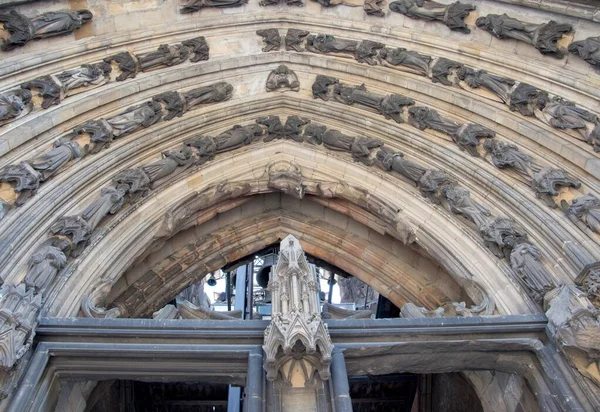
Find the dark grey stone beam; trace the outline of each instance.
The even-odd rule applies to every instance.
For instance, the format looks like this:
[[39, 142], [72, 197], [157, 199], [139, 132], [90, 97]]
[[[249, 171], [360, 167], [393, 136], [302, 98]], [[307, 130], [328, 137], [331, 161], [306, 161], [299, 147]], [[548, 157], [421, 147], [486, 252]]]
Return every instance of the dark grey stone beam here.
[[333, 389], [333, 394], [336, 412], [353, 412], [352, 403], [349, 392], [348, 374], [347, 371], [343, 352], [336, 346], [335, 346], [332, 352], [331, 377]]

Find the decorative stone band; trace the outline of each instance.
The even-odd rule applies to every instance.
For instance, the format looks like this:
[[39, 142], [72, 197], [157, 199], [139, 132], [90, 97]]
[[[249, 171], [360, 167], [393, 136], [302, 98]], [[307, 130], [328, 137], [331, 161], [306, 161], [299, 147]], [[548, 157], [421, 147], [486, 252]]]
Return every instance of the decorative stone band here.
[[13, 206], [20, 206], [29, 198], [34, 195], [41, 184], [76, 160], [90, 154], [94, 154], [107, 147], [115, 139], [121, 138], [140, 129], [149, 127], [163, 119], [168, 121], [200, 106], [222, 102], [232, 98], [233, 88], [229, 83], [219, 82], [214, 84], [182, 92], [168, 92], [155, 96], [152, 100], [129, 108], [122, 112], [110, 117], [90, 121], [75, 127], [70, 133], [54, 142], [53, 148], [47, 152], [17, 165], [9, 165], [0, 170], [0, 182], [11, 184], [18, 197], [12, 204], [6, 201], [0, 206], [0, 219]]
[[186, 61], [195, 62], [209, 59], [209, 47], [204, 37], [196, 37], [174, 45], [161, 45], [156, 51], [142, 54], [131, 53], [127, 51], [118, 53], [105, 58], [103, 62], [87, 64], [55, 74], [41, 76], [21, 84], [21, 90], [17, 89], [0, 93], [0, 126], [16, 120], [31, 111], [33, 105], [31, 91], [36, 89], [42, 99], [41, 108], [46, 109], [52, 106], [60, 104], [64, 98], [105, 84], [109, 82], [114, 63], [117, 72], [116, 81], [123, 81], [129, 78], [134, 78], [140, 72], [152, 71], [180, 64]]
[[[307, 31], [295, 29], [288, 29], [283, 42], [287, 51], [310, 52], [350, 58], [372, 65], [380, 65], [430, 78], [433, 83], [439, 83], [451, 87], [459, 87], [467, 91], [488, 99], [506, 104], [510, 110], [518, 112], [523, 116], [534, 117], [556, 129], [564, 130], [568, 134], [593, 146], [595, 151], [600, 151], [600, 119], [597, 115], [562, 98], [525, 83], [477, 69], [466, 67], [461, 63], [438, 57], [426, 55], [402, 48], [389, 48], [382, 43], [341, 39], [325, 34], [312, 35]], [[573, 43], [569, 50], [576, 51], [585, 59], [600, 64], [600, 38], [591, 38], [584, 41]], [[281, 48], [281, 36], [278, 29], [257, 30], [265, 43], [264, 52], [275, 51]]]

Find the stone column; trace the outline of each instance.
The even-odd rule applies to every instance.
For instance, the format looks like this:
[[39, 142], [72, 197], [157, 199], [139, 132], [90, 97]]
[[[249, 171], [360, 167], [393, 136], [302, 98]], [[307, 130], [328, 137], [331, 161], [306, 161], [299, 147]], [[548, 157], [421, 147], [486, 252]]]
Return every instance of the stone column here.
[[352, 412], [352, 405], [349, 393], [349, 386], [347, 373], [344, 356], [342, 351], [334, 346], [332, 353], [331, 373], [331, 377], [333, 385], [333, 394], [336, 412]]
[[248, 369], [245, 393], [244, 406], [243, 408], [244, 412], [259, 412], [263, 410], [263, 362], [262, 349], [257, 349], [249, 352]]

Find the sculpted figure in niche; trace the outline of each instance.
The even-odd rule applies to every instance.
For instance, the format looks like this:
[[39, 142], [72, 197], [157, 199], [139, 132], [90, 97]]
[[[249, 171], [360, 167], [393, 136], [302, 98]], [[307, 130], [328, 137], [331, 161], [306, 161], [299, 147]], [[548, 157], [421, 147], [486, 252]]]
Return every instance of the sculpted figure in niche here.
[[18, 89], [0, 93], [0, 126], [14, 120], [30, 112], [32, 108], [32, 101], [31, 103], [32, 96], [30, 91], [23, 89]]
[[530, 175], [532, 167], [531, 158], [530, 156], [519, 151], [517, 147], [511, 143], [498, 141], [490, 139], [485, 141], [483, 145], [486, 152], [491, 154], [492, 161], [495, 166], [500, 169], [509, 168], [513, 168], [526, 175]]
[[338, 79], [334, 77], [322, 75], [317, 75], [316, 79], [312, 86], [312, 90], [313, 98], [319, 98], [326, 101], [330, 99], [329, 89], [331, 85], [334, 85], [339, 83]]
[[244, 126], [237, 125], [216, 137], [204, 136], [196, 138], [187, 144], [197, 149], [198, 160], [196, 164], [200, 165], [214, 158], [215, 154], [235, 149], [252, 143], [260, 138], [263, 134], [263, 130], [261, 126], [255, 124]]
[[491, 74], [490, 74], [483, 70], [476, 71], [470, 68], [464, 67], [458, 70], [458, 78], [466, 83], [471, 88], [476, 89], [480, 87], [483, 87], [491, 92], [498, 97], [500, 102], [508, 103], [509, 99], [510, 91], [515, 84], [514, 80]]
[[549, 207], [556, 208], [557, 206], [552, 197], [559, 196], [558, 187], [569, 187], [578, 188], [581, 186], [581, 182], [576, 179], [570, 178], [564, 170], [549, 167], [545, 167], [533, 175], [532, 184], [538, 198], [542, 199]]
[[284, 127], [279, 117], [277, 116], [269, 116], [265, 117], [259, 117], [256, 121], [257, 125], [261, 125], [266, 127], [266, 134], [264, 138], [264, 142], [269, 142], [276, 139], [280, 139], [284, 137]]
[[310, 35], [310, 32], [303, 30], [291, 28], [287, 32], [285, 38], [285, 44], [286, 50], [290, 51], [294, 51], [301, 52], [305, 50], [302, 47], [302, 43], [306, 36]]
[[385, 4], [385, 0], [364, 0], [364, 4], [363, 8], [366, 14], [369, 15], [379, 17], [385, 17], [385, 13], [384, 8]]
[[577, 55], [588, 63], [595, 66], [600, 66], [600, 36], [598, 37], [591, 37], [584, 40], [572, 42], [568, 47], [568, 51], [572, 53]]
[[444, 23], [449, 29], [459, 31], [463, 33], [471, 33], [464, 20], [474, 9], [475, 11], [475, 6], [458, 2], [452, 3], [448, 5], [438, 3], [433, 1], [417, 0], [399, 0], [390, 3], [390, 9], [391, 11], [403, 14], [411, 18], [429, 21], [439, 21]]
[[200, 61], [209, 60], [209, 48], [208, 44], [203, 36], [200, 36], [195, 38], [183, 41], [181, 44], [188, 49], [188, 51], [191, 55], [189, 60], [194, 63]]
[[427, 76], [429, 72], [429, 66], [432, 60], [430, 56], [425, 55], [402, 48], [398, 48], [392, 49], [388, 48], [384, 48], [378, 53], [385, 65], [396, 67], [401, 70], [423, 75]]
[[450, 209], [453, 213], [462, 215], [472, 222], [479, 228], [487, 221], [491, 214], [485, 207], [471, 199], [469, 190], [451, 185], [447, 185], [440, 190], [448, 202]]
[[332, 150], [350, 152], [354, 161], [359, 161], [369, 166], [373, 164], [373, 160], [370, 157], [372, 148], [373, 149], [383, 146], [383, 142], [379, 140], [361, 136], [355, 137], [345, 135], [337, 130], [329, 130], [323, 134], [322, 139], [324, 146]]
[[293, 140], [300, 143], [304, 140], [302, 135], [304, 126], [308, 125], [310, 122], [310, 120], [301, 118], [297, 116], [293, 115], [288, 117], [285, 124], [284, 129], [284, 138], [286, 139]]
[[99, 198], [86, 207], [81, 214], [82, 218], [86, 221], [91, 231], [93, 231], [108, 214], [115, 214], [121, 209], [125, 201], [126, 189], [122, 187], [112, 188], [114, 187], [110, 187], [101, 189]]
[[187, 110], [187, 102], [180, 93], [174, 91], [170, 91], [159, 94], [153, 97], [152, 100], [156, 102], [163, 103], [167, 111], [167, 115], [165, 115], [163, 119], [167, 122], [175, 117], [181, 117]]
[[352, 40], [338, 39], [331, 35], [318, 34], [320, 35], [308, 35], [306, 43], [306, 50], [316, 53], [326, 54], [331, 53], [345, 54], [348, 57], [355, 57], [359, 42]]
[[303, 137], [305, 141], [311, 144], [316, 145], [321, 145], [323, 141], [323, 136], [326, 131], [326, 127], [315, 123], [309, 123], [304, 129]]
[[24, 45], [31, 40], [51, 37], [71, 33], [86, 23], [92, 20], [93, 16], [91, 12], [87, 10], [70, 11], [62, 12], [47, 12], [33, 18], [28, 18], [13, 9], [5, 12], [0, 12], [0, 21], [4, 27], [10, 34], [9, 38], [4, 41], [2, 45], [2, 50], [7, 51]]
[[151, 101], [140, 105], [128, 108], [127, 110], [110, 118], [106, 119], [106, 123], [110, 126], [114, 137], [119, 137], [133, 132], [142, 127], [147, 128], [160, 120], [162, 116], [162, 107], [158, 102]]
[[527, 234], [510, 219], [502, 217], [496, 217], [489, 220], [479, 228], [482, 236], [487, 247], [499, 258], [505, 257], [508, 261], [512, 250], [517, 244], [527, 241]]
[[378, 55], [380, 50], [384, 49], [385, 45], [382, 43], [365, 40], [361, 42], [356, 50], [355, 57], [358, 62], [362, 63], [366, 63], [370, 65], [378, 65], [379, 61]]
[[53, 105], [60, 103], [63, 93], [60, 85], [55, 79], [55, 77], [49, 76], [42, 76], [22, 84], [21, 87], [28, 90], [39, 89], [39, 97], [43, 97], [42, 108], [46, 109]]
[[150, 189], [150, 178], [140, 167], [135, 169], [128, 169], [120, 172], [112, 178], [112, 183], [118, 188], [123, 189], [128, 193], [130, 201], [133, 203], [140, 199], [141, 197], [145, 197]]
[[476, 20], [476, 25], [481, 28], [489, 32], [496, 37], [501, 39], [510, 38], [525, 42], [532, 45], [543, 54], [553, 55], [553, 57], [562, 58], [565, 52], [564, 50], [559, 50], [556, 43], [564, 34], [572, 32], [572, 26], [568, 24], [561, 24], [552, 20], [547, 23], [537, 24], [522, 22], [505, 14], [501, 15], [491, 14], [486, 16], [480, 17]]
[[524, 242], [515, 246], [510, 255], [510, 263], [511, 267], [519, 276], [532, 298], [539, 303], [543, 302], [544, 295], [555, 287], [551, 280], [549, 275], [543, 266], [540, 261], [540, 252], [538, 248], [530, 243]]
[[181, 13], [191, 13], [199, 10], [203, 8], [213, 7], [218, 8], [237, 7], [242, 6], [248, 2], [248, 0], [188, 0], [181, 8]]
[[548, 100], [548, 93], [525, 83], [521, 83], [510, 93], [510, 98], [509, 107], [511, 111], [517, 111], [525, 116], [534, 116], [536, 107], [539, 107]]
[[285, 65], [280, 65], [274, 70], [270, 73], [267, 79], [266, 86], [267, 91], [270, 92], [284, 89], [288, 89], [292, 91], [299, 91], [300, 85], [297, 75]]
[[233, 86], [226, 82], [217, 82], [217, 83], [188, 91], [183, 94], [184, 98], [186, 101], [187, 110], [191, 110], [193, 107], [204, 104], [209, 104], [222, 102], [231, 99], [233, 92]]
[[[278, 29], [270, 28], [272, 29], [265, 29], [256, 31], [256, 34], [262, 37], [262, 39], [265, 45], [262, 49], [263, 52], [269, 52], [275, 50], [279, 50], [281, 45], [281, 36]], [[279, 3], [279, 0], [276, 1], [275, 5]], [[263, 5], [264, 1], [259, 4]]]
[[29, 260], [29, 264], [25, 280], [26, 286], [35, 288], [38, 292], [47, 288], [54, 279], [57, 274], [67, 264], [67, 257], [70, 251], [70, 242], [64, 239], [53, 237], [42, 243]]
[[454, 82], [449, 78], [456, 72], [462, 68], [463, 64], [443, 58], [438, 58], [434, 64], [432, 70], [431, 79], [433, 83], [440, 83], [447, 86], [453, 86]]
[[600, 200], [594, 194], [587, 194], [573, 200], [572, 204], [567, 209], [565, 200], [564, 202], [563, 207], [567, 216], [571, 217], [572, 216], [583, 221], [590, 229], [596, 233], [600, 234]]
[[81, 253], [91, 234], [92, 230], [87, 222], [80, 215], [76, 215], [72, 216], [64, 216], [57, 220], [50, 228], [50, 232], [54, 235], [70, 236], [73, 249], [71, 253], [72, 257], [77, 257]]
[[19, 194], [19, 195], [15, 201], [15, 206], [21, 206], [28, 199], [34, 195], [37, 191], [43, 178], [42, 175], [26, 162], [22, 162], [17, 165], [9, 165], [4, 167], [0, 172], [0, 182], [12, 184], [15, 192]]
[[150, 181], [150, 188], [152, 188], [152, 184], [170, 175], [179, 167], [185, 169], [194, 163], [195, 159], [193, 158], [193, 154], [191, 148], [187, 146], [183, 146], [181, 149], [163, 152], [161, 160], [141, 167], [142, 170], [149, 179]]
[[117, 81], [123, 81], [129, 78], [135, 78], [137, 74], [140, 70], [139, 65], [137, 59], [132, 56], [129, 52], [122, 52], [108, 57], [103, 60], [104, 62], [109, 64], [114, 61], [117, 65], [121, 73], [116, 78]]
[[182, 45], [171, 45], [163, 44], [155, 51], [140, 56], [136, 56], [139, 63], [140, 69], [142, 71], [147, 71], [163, 66], [172, 66], [180, 64], [187, 60], [189, 53], [188, 48]]
[[28, 161], [32, 168], [40, 172], [42, 176], [42, 180], [46, 180], [67, 163], [74, 159], [81, 158], [87, 151], [87, 146], [82, 149], [77, 142], [71, 140], [66, 138], [62, 138], [55, 141], [53, 149]]

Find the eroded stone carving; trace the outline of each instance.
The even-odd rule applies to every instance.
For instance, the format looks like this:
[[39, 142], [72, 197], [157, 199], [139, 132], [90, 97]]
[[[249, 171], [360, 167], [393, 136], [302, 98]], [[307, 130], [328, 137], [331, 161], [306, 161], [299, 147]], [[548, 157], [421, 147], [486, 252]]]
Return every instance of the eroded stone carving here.
[[310, 32], [303, 30], [291, 28], [287, 32], [285, 38], [285, 46], [286, 50], [291, 51], [291, 50], [295, 51], [300, 52], [304, 51], [302, 44], [304, 40], [310, 33]]
[[300, 84], [297, 76], [294, 71], [293, 71], [284, 65], [280, 65], [274, 70], [270, 73], [267, 79], [266, 86], [267, 91], [269, 92], [288, 89], [296, 92], [300, 90]]
[[463, 33], [471, 33], [464, 20], [474, 9], [475, 11], [475, 6], [458, 2], [455, 2], [448, 5], [435, 2], [436, 1], [414, 0], [400, 0], [390, 3], [390, 10], [403, 14], [411, 18], [429, 21], [439, 21], [444, 23], [449, 29], [459, 31]]
[[279, 116], [267, 116], [265, 117], [259, 117], [256, 121], [257, 125], [261, 125], [266, 127], [266, 133], [264, 138], [264, 142], [269, 142], [274, 140], [284, 138], [284, 127], [280, 120]]
[[3, 23], [4, 29], [8, 31], [10, 35], [2, 44], [2, 50], [7, 51], [23, 46], [31, 40], [51, 37], [71, 33], [78, 29], [84, 24], [92, 20], [93, 16], [91, 12], [87, 10], [70, 11], [50, 12], [44, 13], [32, 18], [29, 18], [14, 10], [9, 10], [4, 12], [0, 12], [0, 22]]
[[84, 133], [89, 135], [92, 146], [89, 153], [95, 154], [104, 148], [108, 148], [114, 137], [112, 132], [112, 128], [105, 119], [100, 119], [98, 120], [92, 120], [85, 123], [74, 128], [73, 132], [76, 136]]
[[16, 89], [0, 93], [0, 125], [5, 124], [25, 115], [31, 111], [33, 105], [31, 101], [32, 96], [30, 91], [23, 89]]
[[183, 146], [182, 148], [175, 150], [163, 152], [161, 160], [140, 167], [144, 174], [148, 177], [150, 182], [149, 187], [152, 188], [152, 184], [172, 174], [176, 169], [181, 168], [180, 170], [184, 170], [190, 166], [195, 162], [191, 148], [188, 146]]
[[[270, 28], [272, 29], [265, 29], [256, 31], [256, 34], [262, 37], [262, 39], [265, 45], [262, 49], [263, 52], [267, 52], [279, 50], [281, 46], [281, 36], [278, 29]], [[274, 4], [279, 4], [279, 0], [275, 0], [278, 2]], [[263, 5], [264, 1], [259, 4]]]
[[503, 142], [491, 139], [487, 139], [483, 145], [486, 152], [491, 154], [492, 161], [495, 166], [500, 169], [509, 168], [513, 168], [526, 175], [530, 175], [530, 171], [532, 167], [530, 156], [519, 151], [516, 145], [507, 142]]
[[305, 186], [303, 182], [301, 170], [297, 163], [284, 161], [280, 162], [271, 163], [266, 167], [266, 172], [268, 179], [267, 187], [272, 190], [280, 191], [286, 194], [294, 197], [298, 199], [303, 199], [305, 192]]
[[495, 303], [494, 299], [490, 296], [486, 296], [480, 304], [471, 306], [470, 308], [467, 308], [465, 302], [454, 302], [452, 303], [454, 310], [458, 316], [466, 317], [479, 316], [488, 316], [494, 314], [495, 307]]
[[204, 61], [209, 59], [209, 47], [204, 36], [200, 36], [198, 37], [186, 40], [181, 43], [184, 46], [188, 48], [189, 53], [191, 53], [190, 62], [195, 63], [195, 62]]
[[546, 292], [547, 292], [556, 286], [552, 283], [550, 275], [540, 262], [540, 252], [537, 247], [528, 242], [524, 242], [516, 245], [510, 253], [510, 264], [512, 269], [516, 272], [529, 293], [536, 302], [541, 303]]
[[482, 87], [488, 90], [498, 97], [500, 102], [508, 103], [510, 92], [516, 81], [498, 75], [490, 74], [484, 70], [475, 70], [470, 68], [462, 67], [457, 73], [459, 79], [463, 81], [471, 88], [475, 89]]
[[477, 228], [482, 227], [491, 215], [490, 211], [474, 200], [470, 196], [470, 192], [463, 188], [452, 185], [446, 185], [440, 190], [448, 202], [451, 211], [456, 214], [461, 214], [476, 225]]
[[5, 183], [12, 184], [14, 191], [19, 195], [15, 201], [15, 206], [20, 206], [37, 192], [43, 177], [39, 172], [34, 169], [26, 162], [22, 162], [17, 165], [9, 165], [4, 167], [0, 172], [0, 182]]
[[258, 124], [243, 126], [237, 125], [216, 137], [204, 136], [196, 138], [187, 144], [197, 149], [198, 160], [196, 164], [200, 165], [208, 161], [213, 159], [216, 154], [235, 149], [250, 144], [255, 141], [263, 135], [264, 131]]
[[329, 303], [325, 301], [322, 306], [322, 312], [321, 314], [323, 319], [363, 319], [372, 317], [373, 313], [371, 310], [351, 310], [345, 309]]
[[556, 42], [565, 34], [572, 32], [572, 26], [568, 24], [561, 24], [552, 20], [547, 23], [539, 24], [524, 22], [506, 15], [488, 14], [490, 15], [479, 17], [476, 21], [476, 25], [481, 28], [489, 32], [496, 37], [501, 39], [510, 38], [530, 44], [540, 51], [543, 54], [547, 54], [559, 58], [564, 57], [565, 51], [558, 48]]
[[22, 84], [21, 87], [28, 90], [37, 89], [39, 90], [39, 96], [43, 97], [42, 108], [45, 109], [60, 102], [62, 91], [60, 86], [53, 76], [42, 76]]
[[156, 51], [140, 55], [136, 55], [139, 65], [141, 71], [149, 71], [164, 66], [168, 67], [180, 64], [187, 60], [189, 52], [188, 48], [182, 45], [170, 45], [164, 44], [159, 46]]
[[296, 115], [292, 115], [287, 118], [284, 128], [284, 138], [286, 139], [293, 140], [299, 143], [303, 142], [303, 131], [304, 127], [310, 123], [310, 120], [302, 118]]
[[137, 74], [140, 70], [138, 62], [136, 58], [132, 56], [129, 52], [123, 52], [107, 57], [103, 61], [110, 64], [114, 61], [118, 67], [121, 72], [116, 78], [117, 81], [123, 81], [129, 78], [135, 78]]
[[188, 0], [185, 4], [181, 6], [180, 13], [191, 13], [199, 11], [203, 8], [217, 8], [238, 7], [242, 6], [248, 2], [248, 0]]
[[432, 67], [431, 79], [433, 83], [440, 83], [447, 86], [453, 86], [454, 82], [451, 79], [457, 71], [463, 68], [463, 64], [444, 58], [438, 58]]
[[600, 66], [600, 36], [598, 37], [591, 37], [584, 40], [572, 42], [568, 47], [568, 51], [572, 53], [577, 55], [588, 63], [595, 66]]
[[444, 316], [445, 311], [443, 307], [439, 307], [434, 310], [429, 310], [423, 307], [419, 307], [414, 304], [409, 302], [409, 303], [404, 304], [400, 310], [401, 312], [401, 317], [406, 318], [439, 318]]
[[42, 176], [42, 181], [46, 180], [55, 173], [62, 167], [72, 160], [80, 158], [84, 155], [87, 150], [87, 147], [81, 148], [78, 143], [67, 138], [62, 138], [55, 141], [53, 149], [28, 161], [32, 168], [39, 172]]
[[379, 53], [379, 56], [386, 65], [398, 68], [398, 69], [427, 76], [429, 73], [429, 66], [432, 60], [432, 57], [402, 48], [397, 48], [393, 49], [387, 48], [382, 48]]
[[153, 97], [152, 100], [164, 104], [167, 111], [167, 113], [163, 118], [163, 120], [168, 121], [176, 117], [181, 117], [187, 110], [187, 102], [180, 93], [174, 91], [170, 91], [159, 94]]
[[87, 295], [83, 297], [81, 305], [81, 310], [84, 316], [90, 318], [112, 319], [121, 317], [123, 315], [123, 311], [119, 306], [109, 309], [103, 307], [97, 306], [90, 297]]
[[51, 237], [39, 246], [29, 260], [29, 264], [25, 280], [26, 285], [33, 288], [37, 291], [44, 291], [51, 283], [60, 270], [66, 265], [71, 248], [71, 243], [65, 239], [57, 237]]
[[343, 55], [354, 58], [355, 57], [359, 42], [353, 40], [339, 39], [331, 35], [321, 34], [316, 35], [308, 35], [306, 39], [306, 50], [311, 52], [324, 54], [333, 53]]
[[128, 195], [130, 202], [134, 203], [142, 197], [145, 197], [150, 189], [150, 178], [140, 167], [135, 169], [127, 169], [120, 172], [113, 177], [112, 182], [118, 188], [124, 189]]
[[126, 189], [121, 187], [115, 188], [111, 187], [101, 189], [99, 198], [86, 207], [81, 214], [82, 217], [88, 224], [92, 232], [104, 218], [109, 214], [115, 214], [121, 209], [125, 202]]
[[334, 77], [323, 75], [317, 75], [316, 79], [312, 86], [312, 90], [313, 98], [319, 98], [326, 101], [330, 99], [330, 91], [329, 89], [331, 85], [335, 85], [339, 83], [338, 79]]
[[315, 123], [309, 123], [304, 129], [303, 137], [305, 141], [311, 144], [317, 145], [321, 145], [323, 140], [323, 135], [326, 131], [326, 127]]
[[79, 215], [75, 215], [71, 216], [64, 216], [58, 219], [50, 228], [50, 232], [54, 235], [70, 236], [72, 247], [71, 255], [75, 257], [79, 255], [89, 239], [92, 232], [92, 229], [83, 217]]
[[332, 150], [350, 152], [354, 161], [359, 161], [369, 166], [373, 164], [373, 160], [371, 158], [371, 150], [383, 146], [383, 142], [379, 140], [361, 136], [357, 137], [344, 135], [344, 134], [337, 130], [327, 130], [322, 137], [322, 141], [324, 146]]
[[364, 0], [363, 8], [366, 14], [369, 15], [379, 17], [385, 17], [385, 13], [384, 8], [385, 4], [385, 0]]
[[414, 104], [414, 100], [397, 94], [386, 95], [382, 95], [367, 91], [365, 85], [355, 86], [349, 86], [338, 83], [333, 87], [333, 96], [336, 101], [349, 105], [359, 104], [375, 111], [380, 114], [384, 115], [386, 119], [392, 119], [398, 123], [404, 123], [402, 116], [404, 107]]
[[117, 138], [135, 131], [140, 128], [146, 128], [154, 124], [160, 120], [162, 116], [162, 107], [159, 103], [152, 101], [128, 108], [123, 112], [122, 112], [112, 117], [105, 119], [107, 125], [108, 125], [113, 136]]
[[527, 241], [527, 235], [525, 231], [516, 224], [513, 220], [502, 217], [496, 217], [489, 220], [479, 228], [481, 234], [487, 247], [499, 258], [505, 257], [508, 261], [512, 249], [518, 244]]
[[588, 194], [574, 199], [572, 203], [565, 211], [567, 216], [582, 220], [593, 232], [600, 234], [600, 200], [594, 194]]
[[375, 42], [368, 40], [363, 40], [359, 45], [356, 50], [355, 55], [356, 60], [361, 63], [366, 63], [370, 65], [377, 65], [379, 62], [379, 53], [385, 46], [383, 43]]
[[532, 182], [532, 186], [536, 193], [537, 197], [543, 200], [549, 207], [556, 208], [557, 206], [553, 198], [555, 196], [559, 196], [558, 187], [569, 187], [578, 188], [582, 185], [579, 180], [569, 177], [566, 172], [560, 169], [556, 169], [551, 167], [546, 167], [533, 174]]
[[525, 83], [521, 83], [511, 92], [510, 96], [509, 109], [512, 111], [517, 111], [525, 116], [534, 116], [534, 110], [544, 102], [548, 100], [548, 93]]
[[233, 90], [233, 86], [226, 82], [218, 82], [211, 85], [193, 89], [183, 93], [183, 96], [186, 101], [186, 111], [188, 111], [195, 107], [200, 105], [217, 103], [226, 101], [232, 98]]

